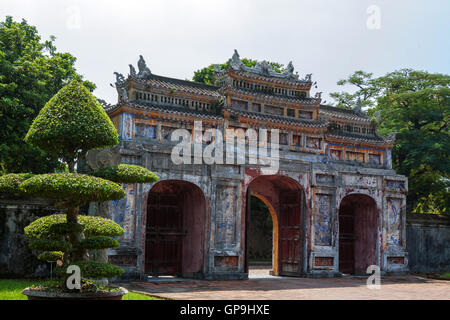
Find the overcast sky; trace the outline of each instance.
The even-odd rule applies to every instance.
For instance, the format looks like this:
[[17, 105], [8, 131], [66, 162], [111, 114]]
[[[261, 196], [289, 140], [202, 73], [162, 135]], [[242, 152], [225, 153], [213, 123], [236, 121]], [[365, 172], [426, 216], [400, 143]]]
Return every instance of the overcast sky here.
[[376, 77], [403, 67], [450, 74], [450, 0], [387, 0], [383, 1], [371, 0], [307, 0], [159, 0], [149, 1], [127, 0], [70, 1], [54, 0], [0, 0], [0, 13], [2, 21], [7, 14], [18, 20], [25, 19], [31, 24], [36, 26], [44, 40], [54, 34], [58, 51], [69, 52], [77, 58], [76, 69], [97, 86], [94, 95], [111, 103], [117, 102], [117, 92], [108, 85], [114, 82], [114, 71], [128, 75], [128, 63], [136, 66], [139, 54], [143, 55], [151, 71], [156, 74], [183, 79], [192, 79], [193, 72], [212, 63], [224, 63], [233, 53], [236, 48], [242, 57], [279, 62], [285, 64], [292, 60], [296, 71], [303, 77], [311, 72], [319, 87], [311, 92], [322, 91], [324, 100], [331, 103], [328, 93], [340, 90], [336, 82], [357, 70], [372, 71]]

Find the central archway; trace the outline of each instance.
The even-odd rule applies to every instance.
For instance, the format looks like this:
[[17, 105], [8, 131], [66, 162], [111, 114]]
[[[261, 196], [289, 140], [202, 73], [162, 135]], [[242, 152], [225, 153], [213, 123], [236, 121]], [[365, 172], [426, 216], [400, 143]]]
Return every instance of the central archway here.
[[250, 196], [256, 197], [266, 205], [272, 218], [273, 231], [272, 240], [272, 275], [300, 276], [303, 272], [303, 255], [302, 255], [304, 244], [304, 213], [305, 199], [303, 190], [299, 184], [294, 179], [280, 175], [268, 175], [255, 178], [247, 187], [246, 230], [246, 243], [245, 247], [246, 251], [246, 272], [248, 272], [248, 256], [247, 235], [249, 227], [252, 223], [249, 218], [250, 206]]
[[206, 206], [204, 194], [199, 187], [192, 183], [180, 180], [164, 180], [155, 184], [149, 193], [147, 207], [145, 255], [145, 273], [152, 276], [158, 276], [165, 275], [201, 278], [203, 273], [204, 242], [206, 211]]

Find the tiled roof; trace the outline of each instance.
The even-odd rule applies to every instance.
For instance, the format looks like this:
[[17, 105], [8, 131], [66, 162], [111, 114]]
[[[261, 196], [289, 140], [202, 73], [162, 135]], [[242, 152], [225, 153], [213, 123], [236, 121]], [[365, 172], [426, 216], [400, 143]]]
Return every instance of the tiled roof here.
[[311, 98], [299, 98], [286, 96], [262, 92], [254, 90], [249, 89], [233, 88], [234, 89], [230, 89], [235, 92], [240, 93], [259, 96], [263, 98], [276, 99], [284, 100], [287, 101], [295, 103], [301, 103], [305, 104], [316, 105], [320, 100], [321, 99]]
[[310, 127], [325, 127], [328, 125], [326, 122], [319, 120], [297, 119], [289, 118], [273, 115], [257, 113], [245, 111], [236, 110], [232, 109], [226, 109], [232, 114], [239, 115], [245, 117], [253, 119], [257, 119], [266, 120], [284, 123], [289, 124], [305, 126]]
[[388, 143], [386, 140], [379, 136], [373, 135], [367, 135], [340, 131], [338, 132], [327, 132], [326, 136], [328, 137], [353, 141], [365, 142], [370, 143], [380, 144], [384, 144]]
[[171, 105], [158, 105], [151, 103], [141, 102], [137, 103], [131, 102], [122, 102], [110, 108], [104, 110], [109, 114], [120, 108], [122, 106], [128, 106], [138, 110], [152, 111], [165, 112], [173, 114], [182, 115], [198, 116], [203, 118], [214, 119], [223, 119], [223, 117], [215, 115], [210, 112], [199, 110], [195, 110], [184, 107], [179, 107]]
[[142, 83], [157, 87], [168, 89], [173, 89], [192, 93], [201, 95], [205, 95], [213, 97], [218, 97], [221, 95], [218, 93], [219, 87], [215, 86], [208, 85], [191, 81], [172, 78], [151, 74], [148, 78], [144, 79], [140, 78], [133, 78], [133, 80], [139, 83]]
[[342, 118], [344, 119], [357, 121], [370, 122], [370, 118], [367, 116], [363, 114], [357, 113], [356, 111], [349, 109], [345, 109], [327, 105], [323, 105], [321, 104], [319, 108], [319, 117], [322, 116], [326, 116]]
[[293, 84], [297, 86], [311, 87], [312, 83], [313, 82], [309, 80], [297, 79], [290, 79], [274, 77], [264, 75], [260, 75], [252, 72], [240, 71], [233, 70], [232, 72], [239, 75], [249, 78], [256, 79], [256, 80], [269, 81], [273, 83], [284, 84], [288, 84], [292, 85]]

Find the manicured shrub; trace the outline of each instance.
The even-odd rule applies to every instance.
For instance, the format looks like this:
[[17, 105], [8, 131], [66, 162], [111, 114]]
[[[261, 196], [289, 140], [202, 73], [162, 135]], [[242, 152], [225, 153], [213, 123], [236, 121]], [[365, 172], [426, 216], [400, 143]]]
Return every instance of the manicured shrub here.
[[50, 228], [49, 233], [51, 234], [60, 235], [64, 235], [72, 233], [80, 233], [84, 230], [84, 225], [77, 223], [72, 223], [67, 222], [63, 223], [59, 223], [51, 225]]
[[0, 176], [0, 193], [20, 194], [25, 193], [20, 189], [20, 184], [24, 181], [32, 177], [34, 175], [30, 173], [22, 173], [16, 174], [12, 173], [14, 174], [8, 174]]
[[42, 261], [53, 261], [62, 260], [63, 256], [64, 253], [60, 251], [46, 251], [40, 254], [39, 254], [37, 258]]
[[41, 110], [33, 122], [25, 138], [25, 141], [40, 148], [45, 151], [56, 155], [63, 159], [67, 162], [71, 162], [87, 151], [91, 149], [113, 146], [119, 143], [118, 138], [118, 134], [112, 122], [98, 101], [83, 84], [77, 81], [72, 81], [51, 98]]
[[[103, 236], [112, 237], [121, 236], [124, 232], [123, 228], [112, 220], [95, 216], [86, 216], [80, 215], [78, 218], [78, 223], [83, 226], [83, 233], [86, 238]], [[39, 218], [26, 227], [25, 228], [25, 234], [28, 239], [50, 239], [55, 237], [55, 233], [53, 230], [66, 223], [66, 214], [56, 214]]]
[[[83, 261], [81, 262], [71, 262], [71, 265], [76, 265], [80, 267], [81, 276], [84, 278], [94, 279], [109, 278], [122, 275], [124, 271], [123, 269], [117, 266], [111, 264], [92, 261]], [[68, 265], [64, 265], [56, 268], [55, 273], [63, 277], [68, 275], [66, 272]]]
[[66, 223], [66, 214], [55, 214], [43, 217], [42, 217], [34, 221], [26, 227], [24, 229], [26, 237], [30, 239], [45, 239], [54, 238], [55, 236], [51, 231], [51, 227], [57, 224]]
[[96, 216], [79, 216], [79, 223], [85, 226], [83, 233], [87, 238], [92, 237], [104, 236], [115, 237], [123, 236], [124, 230], [120, 225], [109, 219], [104, 218]]
[[119, 242], [111, 237], [107, 237], [104, 236], [100, 237], [93, 237], [81, 240], [80, 245], [81, 248], [86, 249], [102, 249], [119, 247], [120, 246]]
[[107, 166], [94, 171], [92, 175], [113, 181], [119, 183], [151, 183], [159, 180], [156, 174], [140, 166], [124, 164], [113, 166]]
[[125, 198], [125, 192], [121, 186], [113, 182], [103, 179], [82, 174], [66, 173], [55, 173], [53, 174], [48, 174], [36, 175], [24, 181], [20, 186], [27, 194], [38, 197], [63, 201], [66, 201], [73, 206], [81, 205], [93, 201], [100, 201], [119, 200]]
[[29, 248], [32, 250], [53, 251], [61, 251], [65, 252], [69, 251], [72, 247], [71, 243], [66, 241], [53, 239], [32, 239], [29, 243]]

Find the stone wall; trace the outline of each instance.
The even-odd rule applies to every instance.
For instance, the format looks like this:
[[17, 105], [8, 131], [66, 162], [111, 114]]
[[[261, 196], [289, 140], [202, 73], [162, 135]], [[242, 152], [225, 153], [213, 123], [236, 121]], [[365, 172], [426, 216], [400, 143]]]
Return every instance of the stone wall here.
[[426, 273], [437, 272], [450, 272], [450, 215], [408, 214], [406, 232], [407, 250], [409, 254], [409, 268], [411, 272], [422, 272]]
[[0, 277], [26, 277], [49, 276], [49, 265], [40, 262], [28, 247], [28, 241], [25, 237], [24, 228], [33, 221], [40, 217], [55, 213], [55, 210], [52, 206], [52, 202], [40, 199], [16, 197], [0, 195]]

